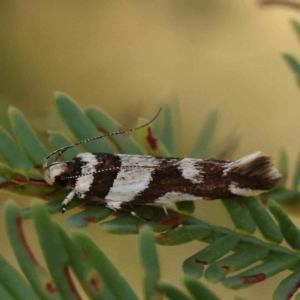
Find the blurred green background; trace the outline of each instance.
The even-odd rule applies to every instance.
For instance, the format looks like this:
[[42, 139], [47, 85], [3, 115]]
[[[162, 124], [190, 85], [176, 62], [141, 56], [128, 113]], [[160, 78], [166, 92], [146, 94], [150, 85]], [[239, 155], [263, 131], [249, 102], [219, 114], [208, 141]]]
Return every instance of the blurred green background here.
[[[281, 7], [260, 7], [257, 1], [241, 0], [151, 0], [111, 1], [78, 0], [64, 1], [11, 0], [0, 2], [0, 114], [2, 119], [9, 105], [17, 106], [22, 110], [36, 130], [41, 133], [48, 129], [62, 129], [63, 125], [59, 120], [53, 104], [53, 93], [58, 90], [67, 93], [83, 107], [92, 105], [101, 107], [126, 126], [132, 126], [138, 116], [152, 117], [165, 97], [174, 91], [178, 97], [181, 117], [178, 148], [180, 155], [186, 155], [194, 143], [204, 117], [211, 108], [219, 108], [222, 117], [217, 136], [221, 138], [236, 124], [243, 134], [242, 142], [236, 154], [236, 158], [260, 149], [276, 162], [279, 147], [286, 146], [293, 164], [299, 151], [300, 104], [299, 99], [300, 94], [292, 73], [282, 58], [281, 53], [287, 52], [300, 56], [300, 43], [290, 25], [290, 20], [300, 20], [300, 12]], [[136, 237], [114, 236], [101, 232], [96, 224], [86, 229], [141, 295], [141, 280], [142, 272], [139, 268]], [[178, 247], [159, 247], [163, 277], [178, 285], [182, 276], [181, 265], [184, 259], [198, 251], [202, 245], [195, 242]], [[233, 299], [233, 295], [243, 295], [249, 299], [268, 299], [285, 273], [247, 290], [237, 291], [227, 291], [220, 285], [208, 285], [224, 299]], [[219, 202], [198, 202], [196, 215], [215, 224], [233, 227], [225, 210]], [[1, 251], [15, 263], [1, 223]], [[29, 199], [13, 196], [23, 207], [31, 204]], [[0, 205], [9, 197], [2, 193]], [[66, 216], [56, 216], [63, 225]], [[26, 226], [32, 231], [30, 221]]]

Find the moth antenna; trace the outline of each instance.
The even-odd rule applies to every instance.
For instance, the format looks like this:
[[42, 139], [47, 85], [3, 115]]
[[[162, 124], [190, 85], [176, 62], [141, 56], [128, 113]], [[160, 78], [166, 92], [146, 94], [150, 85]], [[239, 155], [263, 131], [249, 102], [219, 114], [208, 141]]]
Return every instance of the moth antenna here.
[[66, 151], [71, 148], [75, 147], [75, 146], [90, 142], [95, 140], [110, 136], [111, 136], [128, 133], [129, 132], [135, 131], [142, 128], [147, 126], [153, 122], [159, 115], [162, 109], [162, 107], [160, 107], [158, 111], [154, 117], [148, 122], [145, 124], [141, 125], [141, 126], [129, 129], [120, 131], [119, 132], [109, 133], [99, 136], [83, 140], [65, 147], [60, 148], [54, 151], [47, 156], [44, 160], [43, 169], [44, 167], [44, 169], [48, 167], [47, 164], [49, 158], [56, 154], [56, 160]]

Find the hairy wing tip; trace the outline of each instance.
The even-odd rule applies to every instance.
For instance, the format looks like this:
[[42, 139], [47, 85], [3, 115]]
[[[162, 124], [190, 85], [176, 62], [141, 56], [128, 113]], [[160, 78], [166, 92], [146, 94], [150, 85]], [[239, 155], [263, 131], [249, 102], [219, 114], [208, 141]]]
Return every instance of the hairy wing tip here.
[[258, 178], [261, 182], [263, 189], [268, 190], [274, 188], [279, 181], [281, 177], [280, 173], [277, 169], [272, 163], [270, 158], [263, 155], [262, 151], [257, 151], [238, 160], [234, 162], [234, 165], [232, 165], [232, 169], [241, 174], [245, 175], [250, 178]]

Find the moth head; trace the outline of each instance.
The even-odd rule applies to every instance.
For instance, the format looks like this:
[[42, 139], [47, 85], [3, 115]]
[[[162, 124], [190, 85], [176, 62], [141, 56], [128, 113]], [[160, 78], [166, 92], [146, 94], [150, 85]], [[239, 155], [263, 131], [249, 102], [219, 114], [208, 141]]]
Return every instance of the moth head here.
[[43, 168], [43, 172], [44, 180], [50, 185], [56, 184], [55, 183], [55, 179], [60, 177], [63, 173], [64, 174], [68, 173], [68, 163], [66, 162], [55, 162], [52, 164], [48, 166], [48, 161], [46, 158], [44, 161]]

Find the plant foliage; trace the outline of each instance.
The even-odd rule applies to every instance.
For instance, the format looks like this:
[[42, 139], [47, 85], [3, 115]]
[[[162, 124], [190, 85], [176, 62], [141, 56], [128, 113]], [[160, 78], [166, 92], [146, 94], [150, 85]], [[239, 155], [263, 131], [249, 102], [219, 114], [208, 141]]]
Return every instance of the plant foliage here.
[[[75, 199], [68, 207], [68, 211], [77, 206], [81, 208], [81, 212], [71, 214], [66, 223], [74, 227], [84, 227], [91, 223], [100, 223], [102, 229], [115, 234], [140, 234], [140, 248], [142, 264], [145, 270], [144, 287], [145, 299], [161, 299], [163, 293], [170, 299], [190, 299], [190, 297], [169, 284], [161, 281], [157, 256], [154, 241], [161, 245], [177, 245], [196, 240], [202, 241], [209, 244], [204, 248], [182, 262], [185, 275], [184, 284], [194, 299], [219, 299], [200, 283], [198, 278], [204, 276], [210, 282], [222, 282], [224, 286], [234, 289], [250, 286], [286, 270], [290, 270], [290, 275], [281, 282], [274, 292], [273, 299], [286, 299], [296, 292], [299, 283], [300, 261], [300, 232], [275, 200], [291, 199], [290, 194], [297, 195], [300, 178], [299, 161], [291, 189], [286, 187], [285, 178], [279, 188], [263, 197], [268, 209], [262, 203], [261, 199], [255, 197], [231, 199], [223, 202], [232, 219], [237, 231], [210, 224], [189, 215], [194, 209], [194, 203], [187, 200], [176, 205], [180, 212], [168, 209], [168, 216], [160, 207], [135, 207], [134, 211], [152, 221], [147, 222], [125, 213], [116, 213], [110, 221], [103, 221], [113, 214], [111, 210]], [[17, 193], [47, 200], [46, 204], [38, 203], [27, 209], [21, 211], [10, 201], [6, 206], [5, 215], [8, 233], [14, 252], [31, 287], [22, 279], [2, 256], [2, 262], [6, 275], [1, 274], [0, 289], [9, 296], [4, 299], [22, 299], [18, 288], [12, 288], [11, 277], [20, 282], [17, 286], [34, 295], [31, 299], [81, 299], [70, 275], [70, 268], [90, 299], [137, 299], [136, 295], [114, 266], [87, 236], [77, 231], [70, 239], [51, 218], [49, 214], [61, 212], [61, 202], [66, 194], [65, 190], [55, 188], [46, 184], [41, 175], [43, 159], [50, 152], [38, 138], [21, 112], [15, 108], [9, 108], [12, 135], [3, 129], [0, 133], [0, 151], [3, 161], [0, 165], [0, 188], [13, 193]], [[84, 144], [79, 151], [125, 152], [129, 154], [175, 155], [175, 135], [172, 128], [174, 111], [167, 104], [160, 130], [160, 140], [150, 126], [137, 131], [137, 139], [127, 135], [113, 136], [109, 139], [102, 139], [89, 144]], [[118, 131], [121, 126], [105, 112], [97, 108], [91, 108], [81, 111], [74, 101], [64, 94], [58, 93], [56, 97], [56, 105], [62, 118], [77, 140], [96, 136], [101, 133]], [[218, 113], [214, 110], [207, 117], [195, 147], [190, 154], [194, 157], [199, 153], [207, 158], [218, 119]], [[42, 267], [35, 257], [26, 240], [22, 226], [24, 219], [33, 219], [42, 250], [47, 264], [47, 268]], [[240, 137], [231, 134], [224, 147], [220, 150], [218, 158], [229, 157], [237, 145]], [[49, 139], [51, 150], [71, 144], [62, 133], [52, 133]], [[279, 166], [283, 174], [287, 174], [287, 152], [281, 150]], [[71, 159], [79, 150], [74, 149], [63, 154], [63, 160]], [[265, 239], [259, 239], [251, 236], [257, 229]], [[284, 240], [289, 244], [289, 248], [280, 245]], [[143, 119], [138, 119], [138, 125], [147, 122]], [[113, 288], [112, 281], [119, 289]]]

